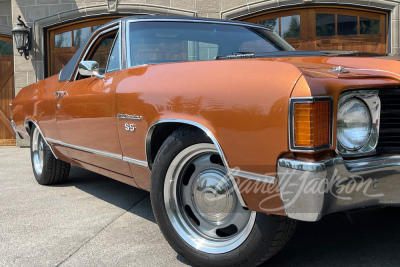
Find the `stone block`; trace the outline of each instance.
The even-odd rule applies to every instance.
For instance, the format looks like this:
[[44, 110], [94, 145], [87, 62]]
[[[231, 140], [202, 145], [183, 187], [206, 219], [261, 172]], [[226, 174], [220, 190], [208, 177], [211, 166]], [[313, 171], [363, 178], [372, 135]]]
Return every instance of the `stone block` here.
[[278, 7], [278, 1], [276, 0], [268, 0], [270, 1], [266, 1], [255, 3], [249, 4], [249, 9], [250, 13], [259, 12], [270, 9]]
[[391, 47], [399, 47], [400, 45], [399, 31], [400, 27], [399, 28], [400, 21], [398, 20], [392, 20], [391, 25]]
[[381, 8], [388, 9], [392, 10], [393, 9], [399, 4], [398, 2], [383, 0], [371, 0], [369, 6], [372, 7], [376, 7]]
[[242, 16], [249, 14], [249, 6], [244, 6], [239, 8], [230, 10], [229, 11], [221, 12], [221, 18], [224, 19], [231, 19]]
[[147, 5], [141, 5], [140, 8], [140, 12], [142, 13], [157, 14], [168, 15], [169, 11], [169, 8], [167, 7], [162, 7], [150, 6], [146, 4]]
[[196, 12], [200, 14], [201, 13], [217, 13], [221, 12], [221, 10], [220, 1], [210, 0], [196, 0]]
[[159, 6], [169, 7], [170, 5], [170, 0], [146, 0], [146, 4], [150, 5]]
[[400, 5], [396, 5], [396, 7], [392, 10], [391, 15], [391, 19], [400, 19], [399, 13]]
[[303, 4], [305, 2], [302, 0], [279, 0], [278, 2], [278, 6], [282, 6], [297, 5]]
[[[331, 3], [335, 4], [339, 3], [339, 0], [315, 0], [315, 3]], [[314, 4], [314, 1], [313, 2]]]
[[219, 12], [211, 12], [207, 13], [207, 18], [211, 18], [220, 19], [221, 17], [221, 13]]
[[28, 6], [26, 7], [28, 11], [27, 13], [26, 11], [26, 15], [25, 17], [27, 22], [31, 22], [31, 23], [36, 20], [39, 19], [49, 16], [49, 6], [45, 5], [42, 5], [38, 6]]
[[196, 0], [171, 0], [171, 7], [182, 9], [189, 10], [195, 10], [196, 6]]
[[37, 82], [37, 80], [36, 73], [34, 72], [27, 72], [27, 84], [29, 85]]
[[365, 6], [369, 6], [370, 1], [368, 0], [339, 0], [339, 4], [353, 4]]
[[221, 0], [221, 9], [222, 11], [231, 9], [240, 7], [248, 5], [246, 0]]
[[11, 16], [11, 1], [0, 1], [0, 16]]
[[28, 72], [24, 72], [16, 71], [14, 73], [14, 80], [15, 88], [22, 88], [28, 85]]
[[0, 25], [8, 25], [8, 16], [0, 16]]
[[60, 13], [66, 11], [71, 10], [77, 8], [72, 4], [60, 4], [58, 5], [49, 5], [49, 14], [51, 15]]
[[54, 4], [59, 4], [64, 2], [64, 0], [59, 1], [61, 0], [36, 0], [36, 3], [39, 5]]

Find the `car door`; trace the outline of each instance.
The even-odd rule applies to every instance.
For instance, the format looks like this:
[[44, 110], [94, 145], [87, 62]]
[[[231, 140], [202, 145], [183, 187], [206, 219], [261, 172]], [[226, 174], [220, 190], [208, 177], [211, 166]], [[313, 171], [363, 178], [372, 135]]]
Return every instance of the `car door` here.
[[77, 74], [75, 79], [67, 84], [62, 91], [58, 92], [56, 119], [61, 141], [67, 148], [69, 156], [73, 159], [109, 170], [127, 176], [131, 176], [131, 172], [127, 163], [122, 160], [122, 153], [117, 130], [116, 122], [115, 99], [115, 92], [118, 81], [119, 70], [121, 67], [121, 36], [118, 25], [107, 29], [101, 32], [89, 42], [90, 44], [84, 54], [83, 60], [92, 60], [98, 62], [100, 68], [99, 71], [104, 77], [87, 77]]

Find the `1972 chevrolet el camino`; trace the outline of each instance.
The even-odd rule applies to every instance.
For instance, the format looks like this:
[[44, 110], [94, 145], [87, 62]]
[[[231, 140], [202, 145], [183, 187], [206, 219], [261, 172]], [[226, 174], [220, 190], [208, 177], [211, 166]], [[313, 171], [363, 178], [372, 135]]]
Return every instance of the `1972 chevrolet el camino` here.
[[276, 34], [262, 26], [231, 21], [179, 17], [133, 16], [114, 21], [98, 29], [78, 51], [60, 73], [22, 89], [11, 105], [14, 130], [19, 137], [30, 140], [33, 171], [39, 184], [50, 185], [66, 181], [72, 164], [97, 172], [133, 186], [150, 191], [154, 214], [161, 230], [171, 246], [186, 259], [200, 266], [252, 266], [260, 264], [274, 255], [286, 244], [293, 232], [297, 221], [316, 221], [326, 214], [372, 206], [400, 206], [400, 62], [394, 58], [351, 52], [319, 51], [310, 52], [296, 51]]

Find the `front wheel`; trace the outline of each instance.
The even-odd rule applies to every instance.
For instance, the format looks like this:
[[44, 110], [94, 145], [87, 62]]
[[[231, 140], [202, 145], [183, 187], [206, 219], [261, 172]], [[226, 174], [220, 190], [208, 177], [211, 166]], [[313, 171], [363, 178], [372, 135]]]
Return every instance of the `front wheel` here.
[[64, 182], [68, 179], [70, 168], [70, 164], [54, 157], [49, 147], [44, 140], [42, 135], [37, 127], [33, 126], [32, 131], [30, 146], [31, 156], [31, 161], [33, 169], [34, 175], [38, 183], [44, 185], [49, 185], [56, 184]]
[[285, 217], [264, 214], [251, 211], [241, 206], [225, 167], [217, 150], [204, 133], [196, 129], [183, 127], [179, 129], [165, 141], [156, 157], [153, 168], [151, 186], [151, 200], [155, 216], [160, 228], [170, 245], [182, 256], [196, 265], [205, 266], [225, 266], [229, 265], [242, 266], [257, 266], [275, 254], [286, 244], [294, 230], [296, 222]]

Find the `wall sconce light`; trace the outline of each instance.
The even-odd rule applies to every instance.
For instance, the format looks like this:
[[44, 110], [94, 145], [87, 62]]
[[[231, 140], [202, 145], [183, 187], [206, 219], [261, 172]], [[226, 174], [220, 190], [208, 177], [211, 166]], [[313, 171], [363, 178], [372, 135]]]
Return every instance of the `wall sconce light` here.
[[14, 37], [15, 44], [17, 49], [21, 56], [22, 56], [23, 53], [25, 57], [25, 59], [29, 60], [29, 51], [31, 48], [31, 44], [32, 32], [31, 28], [26, 25], [25, 22], [22, 21], [21, 16], [17, 16], [19, 17], [17, 18], [19, 22], [15, 28], [11, 31]]

